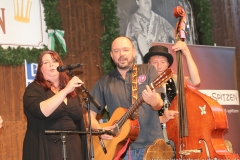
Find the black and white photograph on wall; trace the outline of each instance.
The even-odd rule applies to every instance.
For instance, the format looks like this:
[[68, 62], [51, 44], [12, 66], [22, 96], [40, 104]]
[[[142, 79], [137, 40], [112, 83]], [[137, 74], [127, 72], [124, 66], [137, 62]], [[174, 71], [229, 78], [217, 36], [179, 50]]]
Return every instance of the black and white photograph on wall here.
[[173, 14], [173, 11], [176, 6], [181, 6], [185, 11], [187, 15], [186, 31], [189, 33], [186, 36], [186, 40], [185, 40], [187, 44], [196, 44], [196, 31], [194, 22], [194, 18], [191, 5], [188, 0], [118, 0], [118, 8], [117, 15], [119, 18], [120, 31], [120, 35], [128, 37], [133, 40], [134, 46], [137, 50], [136, 63], [141, 64], [143, 63], [142, 58], [148, 51], [148, 50], [152, 45], [153, 42], [175, 43], [174, 32], [175, 26], [179, 19], [175, 18]]

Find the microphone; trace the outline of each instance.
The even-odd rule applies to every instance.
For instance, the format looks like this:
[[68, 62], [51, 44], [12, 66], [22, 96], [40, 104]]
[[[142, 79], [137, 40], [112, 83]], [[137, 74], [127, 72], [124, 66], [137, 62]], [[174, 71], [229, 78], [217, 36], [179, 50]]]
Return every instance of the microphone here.
[[106, 135], [116, 136], [116, 133], [110, 130], [100, 129], [101, 134], [108, 134]]
[[74, 64], [63, 66], [58, 66], [57, 69], [58, 72], [64, 72], [66, 70], [72, 70], [76, 68], [80, 67], [84, 64], [77, 63], [79, 64]]

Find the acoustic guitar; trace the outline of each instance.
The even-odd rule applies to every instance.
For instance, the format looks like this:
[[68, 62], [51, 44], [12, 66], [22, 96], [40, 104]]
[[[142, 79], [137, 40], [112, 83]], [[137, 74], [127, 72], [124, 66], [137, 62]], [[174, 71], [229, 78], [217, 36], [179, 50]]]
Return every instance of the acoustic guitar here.
[[[92, 137], [94, 149], [94, 158], [97, 160], [107, 159], [108, 160], [114, 159], [117, 155], [118, 151], [125, 145], [127, 140], [130, 139], [130, 143], [136, 140], [137, 137], [140, 129], [139, 126], [137, 118], [131, 119], [133, 118], [131, 118], [133, 114], [139, 107], [144, 101], [141, 95], [140, 97], [131, 105], [129, 109], [124, 108], [120, 107], [116, 109], [108, 122], [99, 125], [103, 128], [109, 126], [115, 126], [115, 127], [112, 132], [116, 136], [111, 140], [101, 140], [99, 136], [95, 135]], [[152, 90], [157, 87], [158, 87], [164, 82], [168, 80], [172, 76], [173, 72], [171, 69], [167, 69], [154, 80], [149, 86]], [[103, 149], [103, 145], [105, 146]]]

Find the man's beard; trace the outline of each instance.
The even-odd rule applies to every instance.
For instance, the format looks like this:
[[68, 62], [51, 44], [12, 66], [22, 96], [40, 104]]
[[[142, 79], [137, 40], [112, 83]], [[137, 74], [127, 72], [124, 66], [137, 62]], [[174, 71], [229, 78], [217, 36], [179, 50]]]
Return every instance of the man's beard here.
[[132, 66], [134, 59], [132, 59], [126, 63], [128, 64], [124, 66], [114, 61], [114, 62], [117, 67], [118, 68], [123, 70], [128, 69]]

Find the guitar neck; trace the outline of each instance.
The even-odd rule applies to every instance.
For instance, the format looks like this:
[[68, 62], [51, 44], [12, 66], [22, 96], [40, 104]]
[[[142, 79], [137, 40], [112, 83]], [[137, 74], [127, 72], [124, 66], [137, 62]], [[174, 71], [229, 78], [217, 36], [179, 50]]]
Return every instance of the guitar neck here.
[[123, 125], [132, 115], [140, 106], [144, 101], [142, 97], [142, 96], [141, 94], [137, 100], [136, 100], [134, 104], [132, 104], [125, 114], [118, 120], [116, 124], [118, 126], [119, 130]]

